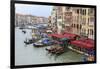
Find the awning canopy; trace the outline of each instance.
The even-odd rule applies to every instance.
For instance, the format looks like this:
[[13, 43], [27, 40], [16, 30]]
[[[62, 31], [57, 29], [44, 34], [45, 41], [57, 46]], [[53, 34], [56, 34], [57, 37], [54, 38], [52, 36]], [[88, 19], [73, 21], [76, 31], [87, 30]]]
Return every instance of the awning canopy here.
[[83, 41], [87, 43], [94, 44], [94, 40], [89, 38], [84, 40], [83, 38]]
[[66, 38], [70, 39], [74, 39], [73, 38], [78, 36], [79, 37], [78, 35], [69, 33], [65, 33], [63, 34]]
[[72, 39], [77, 36], [79, 36], [75, 34], [65, 33], [63, 34], [49, 34], [49, 36], [52, 36], [58, 38], [63, 38]]
[[64, 36], [60, 34], [53, 34], [52, 36], [56, 37], [57, 38], [64, 38]]
[[93, 49], [94, 48], [94, 44], [81, 41], [82, 40], [74, 40], [76, 41], [71, 41], [71, 44], [79, 47], [89, 49]]

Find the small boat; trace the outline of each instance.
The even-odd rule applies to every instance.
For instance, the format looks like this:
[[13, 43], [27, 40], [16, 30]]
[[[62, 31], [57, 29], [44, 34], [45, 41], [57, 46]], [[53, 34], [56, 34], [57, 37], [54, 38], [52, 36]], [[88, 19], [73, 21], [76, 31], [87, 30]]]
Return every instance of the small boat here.
[[41, 43], [40, 43], [36, 42], [38, 43], [33, 43], [33, 46], [36, 47], [41, 47], [45, 46]]
[[30, 42], [24, 41], [25, 44], [32, 44]]
[[26, 44], [31, 44], [35, 42], [35, 39], [25, 39], [27, 40], [23, 42]]
[[26, 31], [23, 30], [22, 31], [25, 35]]
[[64, 53], [64, 47], [59, 46], [55, 46], [48, 49], [49, 48], [46, 48], [44, 49], [50, 53], [55, 54], [59, 54]]
[[41, 47], [53, 45], [54, 43], [51, 39], [47, 38], [43, 38], [38, 41], [34, 43], [33, 42], [33, 46], [37, 47]]
[[21, 27], [19, 27], [19, 29], [24, 29]]

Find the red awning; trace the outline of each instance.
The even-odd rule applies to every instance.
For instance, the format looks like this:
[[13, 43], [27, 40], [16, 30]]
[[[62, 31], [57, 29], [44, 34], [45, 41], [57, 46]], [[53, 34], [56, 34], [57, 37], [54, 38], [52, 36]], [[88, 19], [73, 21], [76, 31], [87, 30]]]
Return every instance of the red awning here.
[[84, 42], [80, 40], [74, 40], [76, 41], [71, 41], [71, 45], [72, 44], [79, 47], [84, 48], [90, 49], [94, 48], [94, 44]]
[[58, 38], [63, 38], [64, 36], [60, 34], [50, 34], [47, 36], [52, 36]]
[[72, 39], [77, 36], [79, 36], [75, 34], [65, 33], [63, 34], [49, 34], [49, 36], [53, 36], [59, 38], [65, 38]]
[[64, 38], [64, 36], [60, 34], [53, 34], [52, 36], [59, 38]]
[[77, 36], [79, 35], [68, 33], [64, 33], [63, 35], [67, 38], [72, 39]]
[[80, 41], [82, 41], [86, 43], [89, 43], [94, 45], [94, 40], [89, 38], [85, 39], [84, 38], [82, 39], [81, 37]]
[[84, 41], [88, 43], [94, 44], [94, 40], [93, 39], [89, 39], [89, 38]]

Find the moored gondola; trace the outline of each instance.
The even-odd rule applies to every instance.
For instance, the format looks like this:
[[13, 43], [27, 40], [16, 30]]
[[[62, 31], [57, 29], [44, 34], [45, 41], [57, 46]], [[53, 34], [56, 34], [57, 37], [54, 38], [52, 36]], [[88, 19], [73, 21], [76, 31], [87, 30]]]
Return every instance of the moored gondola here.
[[31, 44], [35, 42], [35, 39], [31, 38], [33, 39], [27, 39], [23, 42], [28, 45], [29, 44]]
[[59, 54], [64, 53], [64, 47], [58, 46], [54, 46], [48, 49], [49, 48], [46, 48], [44, 49], [50, 53], [55, 54]]
[[22, 31], [25, 35], [26, 31], [23, 30]]

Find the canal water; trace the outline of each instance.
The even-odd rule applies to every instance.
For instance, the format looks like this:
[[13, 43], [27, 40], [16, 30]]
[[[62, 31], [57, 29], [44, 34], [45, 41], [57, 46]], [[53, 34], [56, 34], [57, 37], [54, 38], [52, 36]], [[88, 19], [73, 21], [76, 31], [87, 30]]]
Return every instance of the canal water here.
[[[24, 40], [26, 40], [26, 38], [31, 38], [31, 30], [25, 29], [26, 30], [26, 34], [23, 33], [22, 30], [17, 27], [15, 29], [15, 65], [28, 65], [43, 64], [57, 63], [61, 63], [76, 62], [81, 62], [82, 60], [83, 55], [77, 53], [70, 50], [69, 50], [66, 52], [60, 55], [54, 55], [48, 54], [48, 52], [44, 49], [47, 47], [42, 47], [38, 48], [34, 47], [31, 43], [31, 45], [26, 45], [24, 44]], [[46, 46], [49, 47], [51, 46]]]

